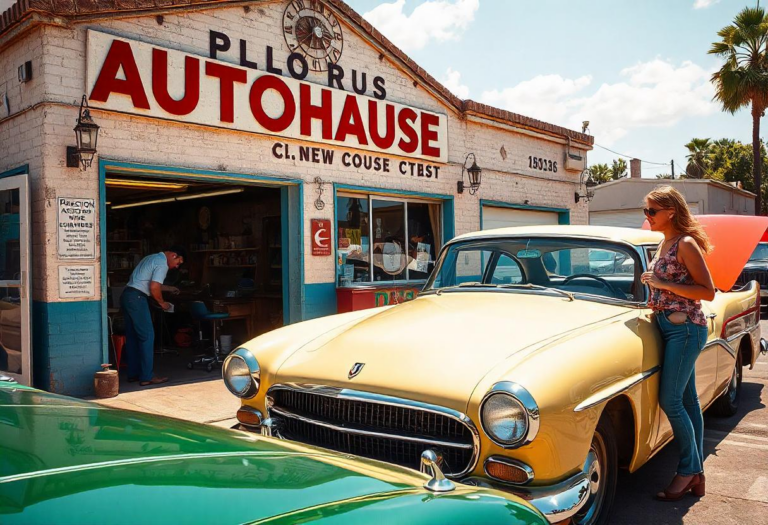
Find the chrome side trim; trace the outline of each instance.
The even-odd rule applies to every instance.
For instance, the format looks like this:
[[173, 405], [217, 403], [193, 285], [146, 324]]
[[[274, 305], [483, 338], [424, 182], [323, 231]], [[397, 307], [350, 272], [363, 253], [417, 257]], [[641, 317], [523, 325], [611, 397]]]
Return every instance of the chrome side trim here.
[[[703, 351], [713, 346], [719, 346], [723, 348], [734, 358], [736, 358], [736, 350], [731, 347], [728, 340], [720, 338], [716, 338], [706, 343], [703, 349]], [[736, 335], [737, 338], [747, 332], [743, 332]]]
[[351, 427], [346, 427], [320, 421], [300, 415], [288, 410], [275, 408], [270, 409], [272, 414], [301, 421], [306, 423], [331, 429], [348, 434], [362, 435], [370, 437], [390, 439], [420, 443], [427, 445], [434, 445], [451, 448], [470, 449], [474, 447], [470, 444], [440, 441], [430, 439], [377, 432], [364, 430]]
[[[282, 383], [271, 386], [266, 395], [266, 403], [268, 415], [274, 410], [274, 400], [272, 393], [279, 390], [299, 391], [329, 397], [395, 406], [432, 413], [449, 417], [461, 423], [470, 430], [472, 437], [472, 457], [467, 466], [463, 471], [446, 476], [453, 478], [464, 476], [473, 470], [479, 461], [480, 445], [480, 437], [477, 428], [471, 419], [464, 413], [445, 407], [413, 400], [380, 394], [330, 386], [296, 383]], [[382, 437], [414, 441], [407, 436], [400, 436], [396, 434], [382, 434]], [[440, 444], [440, 442], [425, 440], [428, 444]], [[460, 444], [443, 443], [447, 445], [456, 446]]]
[[[514, 449], [531, 443], [538, 433], [540, 424], [540, 417], [539, 408], [531, 394], [523, 387], [516, 383], [508, 381], [503, 381], [495, 384], [483, 398], [479, 406], [479, 416], [481, 427], [488, 438], [497, 445], [505, 449]], [[509, 395], [520, 403], [526, 411], [527, 419], [527, 427], [525, 435], [517, 441], [512, 443], [507, 443], [499, 441], [495, 438], [485, 429], [482, 416], [484, 404], [491, 396], [500, 393]]]
[[[483, 466], [485, 474], [489, 477], [500, 483], [516, 486], [520, 486], [525, 485], [534, 479], [534, 472], [532, 468], [523, 462], [501, 456], [489, 456], [485, 461]], [[527, 474], [527, 479], [523, 482], [518, 483], [507, 480], [503, 480], [493, 476], [488, 473], [488, 463], [497, 463], [512, 466], [518, 468]]]
[[[612, 384], [584, 400], [574, 408], [574, 412], [580, 412], [601, 404], [623, 393], [642, 382], [661, 370], [661, 365], [657, 365], [651, 369], [629, 377]], [[630, 380], [628, 384], [626, 380]]]

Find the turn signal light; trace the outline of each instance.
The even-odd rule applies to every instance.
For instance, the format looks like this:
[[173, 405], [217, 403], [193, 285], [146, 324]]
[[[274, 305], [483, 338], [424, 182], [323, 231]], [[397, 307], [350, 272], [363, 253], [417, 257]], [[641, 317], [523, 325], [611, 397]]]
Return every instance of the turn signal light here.
[[505, 482], [517, 484], [524, 484], [530, 481], [534, 477], [531, 468], [521, 464], [516, 464], [509, 461], [503, 461], [490, 459], [486, 462], [485, 471], [489, 477]]
[[261, 413], [257, 410], [251, 407], [247, 406], [242, 406], [238, 410], [236, 416], [238, 421], [242, 424], [246, 426], [253, 427], [259, 427], [262, 423], [262, 417]]

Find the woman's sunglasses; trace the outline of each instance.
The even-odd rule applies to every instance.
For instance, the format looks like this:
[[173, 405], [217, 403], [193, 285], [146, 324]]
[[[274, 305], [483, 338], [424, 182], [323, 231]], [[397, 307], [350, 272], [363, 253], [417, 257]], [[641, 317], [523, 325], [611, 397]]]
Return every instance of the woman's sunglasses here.
[[648, 217], [655, 217], [658, 212], [664, 210], [669, 209], [667, 208], [662, 208], [658, 209], [652, 208], [643, 208], [643, 213]]

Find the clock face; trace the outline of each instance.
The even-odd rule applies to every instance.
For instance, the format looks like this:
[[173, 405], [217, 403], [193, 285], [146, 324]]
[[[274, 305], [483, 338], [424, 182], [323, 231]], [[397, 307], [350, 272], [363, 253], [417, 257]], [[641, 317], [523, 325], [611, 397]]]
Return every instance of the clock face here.
[[283, 17], [283, 31], [286, 42], [291, 51], [302, 54], [306, 58], [310, 71], [326, 71], [331, 63], [337, 63], [341, 56], [343, 48], [343, 37], [340, 24], [334, 14], [321, 2], [317, 0], [293, 0], [286, 7]]

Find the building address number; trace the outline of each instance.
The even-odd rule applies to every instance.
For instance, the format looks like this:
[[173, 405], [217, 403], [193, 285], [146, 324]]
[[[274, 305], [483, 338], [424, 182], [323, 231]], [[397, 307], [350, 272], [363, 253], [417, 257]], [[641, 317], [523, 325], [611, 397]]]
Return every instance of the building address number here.
[[529, 168], [537, 169], [541, 171], [557, 172], [558, 170], [557, 162], [555, 161], [545, 159], [538, 157], [529, 156]]

